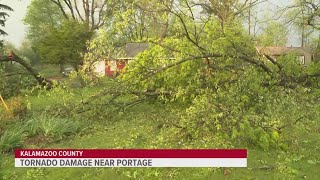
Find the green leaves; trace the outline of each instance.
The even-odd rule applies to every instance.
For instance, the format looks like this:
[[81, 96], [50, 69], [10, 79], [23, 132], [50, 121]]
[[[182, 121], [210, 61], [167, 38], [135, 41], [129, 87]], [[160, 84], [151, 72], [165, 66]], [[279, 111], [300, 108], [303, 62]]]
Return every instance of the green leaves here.
[[[222, 20], [213, 16], [198, 18], [194, 16], [192, 8], [188, 8], [189, 1], [185, 1], [175, 9], [171, 9], [171, 15], [175, 17], [174, 25], [170, 31], [170, 35], [159, 39], [155, 38], [149, 39], [150, 49], [141, 53], [131, 61], [118, 79], [128, 92], [155, 93], [157, 100], [167, 104], [175, 104], [172, 111], [177, 114], [178, 118], [171, 120], [170, 125], [163, 133], [166, 138], [161, 138], [175, 141], [179, 136], [179, 142], [209, 146], [211, 141], [215, 141], [217, 145], [237, 146], [267, 150], [273, 148], [282, 148], [285, 141], [284, 129], [294, 126], [298, 123], [303, 123], [308, 118], [315, 119], [315, 116], [310, 116], [310, 112], [316, 113], [316, 104], [315, 94], [310, 94], [310, 90], [314, 91], [317, 83], [312, 81], [310, 89], [306, 88], [306, 82], [301, 83], [299, 79], [311, 70], [305, 69], [297, 63], [294, 56], [281, 57], [277, 61], [283, 69], [274, 64], [266, 62], [258, 58], [254, 47], [254, 43], [244, 30], [240, 20]], [[96, 57], [100, 59], [118, 57], [116, 46], [124, 43], [128, 40], [141, 40], [131, 35], [132, 31], [140, 35], [140, 28], [132, 29], [137, 24], [128, 22], [137, 11], [133, 8], [117, 16], [114, 20], [123, 20], [114, 22], [112, 27], [100, 32], [99, 36], [90, 45], [91, 52], [87, 54], [89, 58]], [[317, 65], [312, 70], [317, 72]], [[274, 30], [274, 24], [270, 28]]]
[[36, 48], [41, 57], [42, 61], [53, 64], [71, 64], [77, 67], [82, 61], [81, 53], [86, 49], [86, 42], [91, 38], [92, 32], [88, 31], [86, 25], [79, 23], [75, 21], [71, 21], [65, 20], [67, 21], [63, 21], [61, 25], [48, 31], [44, 39], [40, 40], [40, 41]]
[[47, 34], [47, 32], [51, 30], [52, 28], [56, 28], [62, 22], [64, 18], [62, 13], [60, 11], [59, 7], [55, 5], [52, 1], [48, 0], [33, 0], [28, 7], [26, 15], [24, 18], [24, 23], [28, 26], [28, 30], [27, 35], [28, 37], [31, 41], [33, 45], [35, 45], [42, 39], [44, 39]]
[[31, 2], [24, 20], [25, 24], [29, 26], [28, 37], [31, 41], [31, 43], [36, 52], [40, 55], [42, 63], [59, 64], [61, 65], [66, 64], [70, 64], [75, 66], [79, 65], [82, 60], [81, 54], [86, 50], [86, 45], [87, 41], [91, 38], [92, 34], [87, 24], [79, 22], [75, 20], [66, 20], [63, 14], [59, 8], [56, 4], [49, 0], [35, 0]]

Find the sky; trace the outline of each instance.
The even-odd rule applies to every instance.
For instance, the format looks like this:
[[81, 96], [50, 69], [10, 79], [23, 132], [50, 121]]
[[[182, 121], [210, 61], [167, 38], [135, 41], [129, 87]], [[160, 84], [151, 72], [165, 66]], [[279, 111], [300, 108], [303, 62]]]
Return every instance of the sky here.
[[[7, 13], [11, 16], [7, 19], [4, 29], [8, 34], [8, 36], [2, 37], [0, 37], [0, 39], [3, 39], [11, 43], [17, 47], [18, 49], [26, 36], [27, 27], [23, 23], [23, 19], [26, 13], [27, 7], [30, 4], [31, 0], [0, 0], [0, 3], [8, 5], [14, 9], [13, 13], [12, 11]], [[262, 9], [269, 12], [270, 13], [272, 13], [272, 7], [276, 6], [280, 6], [282, 7], [292, 0], [268, 0], [268, 2], [267, 3], [262, 5]], [[296, 37], [293, 34], [287, 45], [289, 46], [293, 45], [294, 46], [300, 45], [296, 43], [299, 42]], [[265, 7], [269, 7], [270, 8], [265, 8]]]

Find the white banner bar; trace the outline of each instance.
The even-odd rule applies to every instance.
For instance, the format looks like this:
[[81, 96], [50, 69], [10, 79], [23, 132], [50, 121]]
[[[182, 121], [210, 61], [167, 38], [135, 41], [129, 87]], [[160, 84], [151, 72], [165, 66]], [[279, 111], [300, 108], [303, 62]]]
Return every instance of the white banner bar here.
[[247, 158], [150, 158], [146, 159], [140, 158], [59, 158], [55, 159], [45, 158], [15, 158], [15, 167], [247, 167]]

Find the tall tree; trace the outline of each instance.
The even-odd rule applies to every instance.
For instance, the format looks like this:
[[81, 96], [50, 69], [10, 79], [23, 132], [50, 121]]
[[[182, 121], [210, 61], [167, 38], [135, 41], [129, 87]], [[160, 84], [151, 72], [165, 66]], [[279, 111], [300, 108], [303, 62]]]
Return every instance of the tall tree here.
[[76, 21], [64, 20], [62, 24], [55, 28], [53, 28], [47, 32], [45, 37], [39, 42], [39, 46], [37, 48], [39, 54], [43, 62], [51, 64], [59, 64], [61, 68], [60, 70], [63, 71], [63, 65], [68, 64], [72, 64], [76, 70], [82, 61], [81, 53], [86, 50], [86, 44], [87, 40], [92, 36], [92, 32], [87, 29], [87, 25], [80, 23]]
[[65, 64], [72, 64], [76, 69], [82, 60], [80, 54], [81, 52], [85, 51], [85, 42], [91, 38], [92, 32], [86, 23], [76, 20], [70, 19], [66, 19], [63, 12], [61, 10], [53, 1], [49, 0], [33, 0], [29, 6], [24, 21], [29, 27], [28, 34], [28, 38], [30, 39], [32, 48], [40, 57], [42, 63], [56, 64], [60, 64], [60, 70], [62, 73]]
[[[23, 20], [26, 25], [27, 25], [28, 29], [27, 33], [27, 37], [30, 42], [31, 49], [36, 53], [36, 57], [40, 57], [40, 63], [48, 63], [49, 61], [45, 59], [41, 59], [40, 54], [40, 48], [44, 48], [44, 44], [42, 42], [46, 41], [48, 34], [54, 29], [55, 29], [62, 23], [64, 19], [63, 15], [58, 7], [54, 3], [49, 0], [32, 0], [29, 6], [28, 6], [26, 14]], [[63, 69], [63, 66], [60, 67]]]
[[94, 30], [99, 28], [105, 23], [104, 20], [104, 16], [111, 12], [113, 8], [118, 3], [120, 2], [116, 1], [104, 0], [49, 0], [52, 2], [57, 5], [58, 9], [59, 8], [63, 15], [66, 19], [71, 20], [77, 21], [85, 23], [90, 30]]
[[32, 46], [37, 44], [39, 40], [43, 39], [46, 34], [49, 30], [58, 26], [64, 19], [62, 14], [57, 6], [49, 0], [32, 0], [29, 6], [28, 6], [26, 14], [24, 18], [24, 22], [28, 27], [27, 36], [29, 40], [30, 38]]

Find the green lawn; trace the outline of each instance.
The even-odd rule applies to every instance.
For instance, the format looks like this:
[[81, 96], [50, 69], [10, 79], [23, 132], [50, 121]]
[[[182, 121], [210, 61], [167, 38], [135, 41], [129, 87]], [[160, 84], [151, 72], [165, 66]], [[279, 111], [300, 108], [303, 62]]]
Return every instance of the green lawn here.
[[45, 77], [49, 78], [52, 77], [59, 77], [61, 76], [60, 71], [60, 67], [58, 65], [54, 65], [46, 64], [45, 65], [41, 65], [41, 66], [35, 68], [39, 71], [40, 75], [41, 74]]
[[[320, 179], [320, 158], [318, 154], [320, 151], [320, 127], [319, 123], [310, 122], [308, 133], [305, 133], [298, 128], [294, 129], [289, 129], [292, 141], [289, 145], [286, 151], [275, 150], [265, 151], [257, 149], [248, 149], [248, 168], [142, 168], [38, 168], [14, 168], [14, 158], [12, 153], [6, 153], [1, 156], [1, 174], [4, 179], [128, 179], [132, 178], [143, 179]], [[161, 127], [167, 120], [174, 117], [169, 108], [162, 104], [143, 103], [133, 107], [122, 113], [114, 114], [113, 116], [107, 117], [102, 121], [97, 121], [90, 119], [92, 122], [89, 129], [85, 129], [72, 136], [56, 141], [48, 141], [44, 140], [36, 141], [25, 141], [25, 147], [30, 148], [184, 148], [171, 142], [165, 144], [166, 140], [161, 140], [163, 133], [166, 133], [166, 129]], [[63, 95], [59, 96], [28, 96], [28, 101], [32, 104], [31, 111], [39, 112], [45, 107], [55, 104], [63, 103]], [[76, 100], [83, 96], [90, 96], [99, 90], [99, 88], [90, 88], [82, 90], [77, 90], [70, 92], [75, 94], [70, 100]], [[193, 147], [189, 144], [184, 147]], [[211, 147], [214, 148], [214, 142]]]

